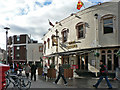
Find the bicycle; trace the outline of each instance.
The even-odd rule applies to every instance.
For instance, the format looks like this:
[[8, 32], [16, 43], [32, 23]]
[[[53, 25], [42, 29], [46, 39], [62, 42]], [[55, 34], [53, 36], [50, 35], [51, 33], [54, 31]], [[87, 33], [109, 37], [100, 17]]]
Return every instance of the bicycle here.
[[13, 74], [9, 74], [7, 71], [6, 76], [6, 87], [5, 88], [7, 89], [11, 83], [15, 89], [16, 88], [20, 90], [23, 89], [29, 89], [31, 86], [31, 81], [22, 76], [15, 75]]

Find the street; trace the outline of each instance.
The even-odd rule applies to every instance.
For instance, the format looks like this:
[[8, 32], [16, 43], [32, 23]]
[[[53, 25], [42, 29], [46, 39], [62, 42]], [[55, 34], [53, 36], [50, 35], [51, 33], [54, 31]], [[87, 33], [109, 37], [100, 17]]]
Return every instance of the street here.
[[[68, 83], [68, 84], [69, 85], [65, 86], [63, 81], [62, 78], [59, 80], [57, 84], [53, 84], [53, 81], [54, 83], [55, 79], [48, 79], [48, 77], [46, 81], [44, 78], [44, 77], [37, 74], [36, 75], [36, 81], [34, 81], [34, 77], [32, 81], [31, 80], [32, 84], [31, 82], [31, 88], [34, 88], [32, 89], [37, 88], [90, 88], [88, 89], [93, 88], [94, 88], [93, 85], [94, 84], [96, 83], [99, 78], [87, 77], [80, 77], [76, 76], [78, 77], [71, 79], [66, 79]], [[114, 80], [110, 78], [109, 81], [110, 79], [110, 83], [111, 83], [113, 88], [118, 88], [116, 89], [120, 88], [120, 81]], [[103, 80], [100, 84], [98, 88], [108, 88], [107, 84], [104, 78]], [[7, 88], [12, 88], [12, 85], [11, 85]], [[23, 74], [24, 76], [24, 71]], [[30, 77], [29, 78], [30, 80]]]
[[[46, 82], [42, 76], [38, 76], [38, 77], [37, 81], [32, 81], [31, 89], [32, 88], [93, 88], [93, 84], [95, 84], [97, 82], [98, 78], [96, 78], [86, 77], [88, 78], [82, 77], [70, 79], [67, 79], [68, 85], [66, 86], [64, 86], [64, 81], [63, 83], [62, 77], [59, 81], [58, 84], [54, 84], [52, 83], [56, 80], [54, 79], [48, 79]], [[111, 79], [110, 78], [110, 83], [111, 83], [113, 88], [120, 88], [120, 82], [119, 81], [115, 81]], [[98, 88], [108, 88], [107, 85], [106, 81], [104, 79], [99, 86]]]

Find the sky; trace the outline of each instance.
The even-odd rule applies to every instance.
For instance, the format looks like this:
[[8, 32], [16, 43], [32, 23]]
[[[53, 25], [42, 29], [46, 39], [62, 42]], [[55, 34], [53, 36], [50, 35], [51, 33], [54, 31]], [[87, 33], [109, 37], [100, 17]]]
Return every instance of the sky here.
[[[79, 11], [79, 10], [76, 9], [78, 0], [0, 0], [0, 48], [5, 49], [6, 45], [6, 35], [4, 27], [9, 27], [10, 29], [8, 32], [8, 37], [10, 36], [23, 34], [27, 34], [30, 36], [31, 34], [31, 38], [38, 41], [39, 43], [43, 43], [42, 38], [45, 33], [47, 33], [48, 29], [52, 27], [49, 25], [48, 18], [53, 24], [57, 21], [60, 21], [65, 18], [69, 16], [70, 16], [71, 13], [75, 13]], [[91, 6], [97, 4], [97, 2], [103, 2], [112, 1], [110, 0], [82, 0], [86, 8]], [[83, 7], [82, 7], [81, 10], [85, 8]]]

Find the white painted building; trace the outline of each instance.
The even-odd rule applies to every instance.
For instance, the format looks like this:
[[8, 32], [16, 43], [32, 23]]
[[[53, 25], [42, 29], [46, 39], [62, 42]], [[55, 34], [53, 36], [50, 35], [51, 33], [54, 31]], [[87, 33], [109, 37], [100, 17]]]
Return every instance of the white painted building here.
[[[56, 64], [60, 63], [64, 64], [67, 63], [74, 66], [78, 67], [78, 69], [97, 73], [99, 70], [99, 60], [100, 62], [101, 58], [108, 67], [108, 69], [110, 72], [114, 72], [116, 68], [120, 66], [120, 58], [116, 56], [116, 54], [120, 49], [120, 2], [105, 2], [107, 3], [103, 3], [100, 5], [90, 6], [92, 7], [87, 8], [76, 13], [73, 13], [68, 17], [64, 19], [59, 22], [56, 22], [55, 26], [48, 31], [43, 37], [44, 44], [43, 53], [45, 57], [50, 57], [50, 62], [48, 63], [52, 63]], [[59, 45], [54, 45], [54, 44], [58, 44]], [[57, 33], [56, 31], [57, 29]]]
[[32, 44], [27, 44], [27, 62], [40, 62], [40, 58], [44, 57], [43, 56], [43, 44], [41, 43], [30, 43]]

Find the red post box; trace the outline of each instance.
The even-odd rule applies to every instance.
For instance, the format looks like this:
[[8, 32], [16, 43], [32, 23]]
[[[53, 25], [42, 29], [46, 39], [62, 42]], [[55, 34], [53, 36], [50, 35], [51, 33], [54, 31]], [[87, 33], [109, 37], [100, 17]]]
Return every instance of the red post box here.
[[9, 67], [11, 66], [0, 63], [0, 90], [2, 90], [6, 85], [5, 72], [9, 70], [11, 68]]

